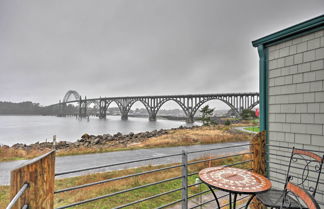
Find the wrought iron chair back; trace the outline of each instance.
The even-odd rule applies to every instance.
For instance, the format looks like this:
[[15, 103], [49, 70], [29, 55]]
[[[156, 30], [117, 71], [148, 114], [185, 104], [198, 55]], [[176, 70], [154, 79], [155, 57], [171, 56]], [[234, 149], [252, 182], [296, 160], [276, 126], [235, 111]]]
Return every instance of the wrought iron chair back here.
[[[294, 199], [295, 200], [294, 202], [295, 204], [298, 203], [300, 209], [306, 208], [304, 207], [306, 206], [310, 209], [320, 209], [320, 207], [319, 205], [311, 194], [305, 190], [298, 186], [290, 182], [291, 177], [288, 177], [288, 181], [286, 185], [285, 186], [284, 193], [284, 197], [281, 205], [281, 209], [284, 208], [290, 208], [291, 204], [291, 202], [286, 202], [292, 199], [288, 198], [286, 198], [287, 196], [288, 195]], [[302, 204], [300, 200], [302, 200], [305, 205], [305, 206]], [[296, 205], [293, 205], [295, 206], [291, 208], [296, 208]]]
[[288, 184], [289, 180], [293, 180], [295, 178], [291, 173], [291, 169], [297, 168], [296, 169], [299, 173], [300, 169], [302, 169], [302, 173], [298, 175], [297, 179], [294, 182], [296, 185], [310, 192], [313, 197], [315, 197], [319, 182], [322, 170], [324, 159], [324, 155], [321, 157], [318, 155], [312, 152], [300, 149], [297, 149], [293, 147], [287, 173], [286, 180], [286, 184]]

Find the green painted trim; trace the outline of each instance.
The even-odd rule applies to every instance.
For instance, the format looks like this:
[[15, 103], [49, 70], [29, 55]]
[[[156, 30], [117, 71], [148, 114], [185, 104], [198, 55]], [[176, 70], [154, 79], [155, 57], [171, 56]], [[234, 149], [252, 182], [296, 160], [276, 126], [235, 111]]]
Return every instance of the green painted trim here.
[[265, 104], [266, 98], [266, 88], [267, 90], [266, 81], [266, 75], [265, 77], [266, 71], [266, 66], [265, 49], [264, 45], [259, 45], [257, 49], [258, 49], [259, 59], [259, 82], [260, 80], [259, 87], [259, 98], [260, 118], [260, 131], [266, 130], [266, 108], [267, 108]]
[[268, 125], [269, 117], [269, 88], [268, 84], [269, 78], [269, 67], [268, 69], [269, 63], [269, 48], [265, 48], [265, 54], [264, 58], [265, 60], [264, 67], [265, 73], [264, 71], [265, 81], [264, 85], [265, 91], [265, 102], [264, 100], [265, 106], [265, 119], [264, 119], [266, 134], [266, 151], [267, 155], [266, 156], [267, 168], [266, 172], [267, 177], [270, 177], [270, 158], [269, 142], [269, 123]]
[[295, 39], [300, 37], [305, 36], [309, 34], [314, 33], [321, 30], [324, 30], [324, 25], [320, 26], [316, 28], [313, 28], [310, 30], [305, 31], [297, 34], [295, 34], [286, 38], [281, 39], [274, 42], [272, 42], [268, 44], [266, 44], [266, 47], [269, 47], [275, 45]]
[[308, 31], [314, 28], [318, 28], [324, 25], [324, 15], [320, 15], [320, 16], [314, 18], [298, 24], [277, 32], [261, 38], [251, 42], [254, 47], [258, 47], [260, 45], [267, 45], [282, 39], [289, 39], [293, 36], [297, 34], [304, 33], [302, 32]]
[[259, 98], [260, 118], [260, 131], [266, 131], [266, 154], [267, 152], [266, 158], [267, 166], [266, 164], [266, 168], [267, 173], [266, 174], [269, 178], [269, 150], [268, 143], [269, 145], [268, 128], [268, 48], [265, 48], [264, 45], [259, 45], [257, 49], [258, 49], [259, 59], [259, 81], [260, 79], [259, 88], [259, 94], [260, 92]]

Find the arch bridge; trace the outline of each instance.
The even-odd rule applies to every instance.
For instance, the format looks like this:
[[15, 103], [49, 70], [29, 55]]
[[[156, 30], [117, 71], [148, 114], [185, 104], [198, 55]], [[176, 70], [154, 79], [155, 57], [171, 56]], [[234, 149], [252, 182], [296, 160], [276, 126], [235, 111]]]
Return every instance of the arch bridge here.
[[[99, 110], [99, 118], [106, 118], [107, 114], [107, 110], [111, 103], [115, 102], [120, 110], [121, 116], [124, 120], [128, 118], [128, 114], [134, 103], [141, 102], [145, 107], [148, 112], [149, 120], [155, 121], [158, 112], [164, 103], [169, 101], [173, 101], [179, 105], [184, 112], [187, 118], [187, 122], [191, 123], [194, 122], [194, 116], [201, 106], [205, 103], [212, 100], [219, 100], [227, 104], [238, 117], [244, 109], [251, 109], [259, 104], [259, 93], [236, 93], [214, 94], [201, 94], [179, 95], [150, 96], [137, 96], [93, 98], [88, 100], [86, 97], [82, 98], [76, 91], [70, 90], [66, 94], [61, 102], [55, 105], [59, 105], [63, 116], [64, 114], [64, 107], [71, 103], [78, 103], [78, 115], [81, 117], [85, 117], [90, 114], [86, 112], [91, 103]], [[75, 99], [70, 99], [72, 95]]]

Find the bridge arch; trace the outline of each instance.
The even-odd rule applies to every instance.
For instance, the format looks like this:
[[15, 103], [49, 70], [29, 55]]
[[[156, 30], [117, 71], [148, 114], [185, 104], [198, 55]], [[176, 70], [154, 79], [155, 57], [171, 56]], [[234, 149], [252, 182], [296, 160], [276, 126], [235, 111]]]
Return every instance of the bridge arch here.
[[216, 100], [220, 101], [224, 103], [228, 106], [229, 106], [232, 111], [238, 116], [239, 116], [239, 114], [238, 110], [234, 107], [235, 106], [226, 100], [219, 98], [209, 98], [201, 100], [198, 104], [196, 104], [192, 112], [193, 115], [197, 114], [196, 113], [202, 105], [210, 101]]
[[63, 103], [65, 103], [69, 101], [75, 101], [73, 100], [69, 100], [72, 95], [75, 99], [75, 100], [79, 100], [80, 99], [80, 95], [77, 91], [73, 90], [69, 90], [65, 95], [63, 99]]
[[170, 101], [172, 101], [178, 104], [181, 108], [185, 114], [186, 116], [188, 113], [188, 111], [185, 105], [180, 101], [176, 99], [172, 98], [167, 98], [163, 100], [158, 104], [157, 108], [156, 106], [156, 111], [155, 113], [157, 114], [161, 107], [166, 103]]
[[135, 99], [133, 100], [132, 101], [128, 103], [126, 107], [127, 107], [127, 114], [128, 114], [134, 104], [138, 102], [142, 104], [144, 106], [150, 116], [151, 110], [151, 109], [149, 105], [144, 101], [140, 99]]
[[117, 100], [112, 100], [108, 101], [106, 108], [107, 111], [109, 107], [112, 103], [115, 103], [117, 106], [120, 112], [120, 114], [122, 114], [122, 110], [123, 108], [121, 103]]

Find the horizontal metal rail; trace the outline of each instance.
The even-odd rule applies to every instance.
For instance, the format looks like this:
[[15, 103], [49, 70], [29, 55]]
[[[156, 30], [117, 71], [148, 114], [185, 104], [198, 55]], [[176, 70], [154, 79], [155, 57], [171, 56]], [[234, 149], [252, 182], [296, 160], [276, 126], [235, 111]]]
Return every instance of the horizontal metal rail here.
[[[191, 209], [197, 208], [204, 205], [212, 202], [216, 200], [214, 199], [207, 201], [203, 203], [190, 208]], [[237, 202], [242, 200], [250, 196], [244, 196], [244, 197], [237, 199]], [[223, 208], [229, 206], [229, 203], [226, 204], [221, 206], [221, 208]], [[219, 199], [223, 198], [229, 195], [227, 194], [228, 195], [224, 195], [218, 198]], [[242, 206], [240, 209], [245, 207], [246, 206]]]
[[10, 202], [6, 208], [7, 209], [11, 209], [16, 203], [19, 199], [24, 193], [29, 186], [28, 182], [27, 184], [26, 182], [21, 188]]
[[216, 160], [224, 159], [232, 157], [239, 156], [247, 154], [252, 154], [252, 152], [248, 152], [246, 153], [242, 153], [231, 155], [220, 157], [207, 159], [205, 160], [200, 160], [188, 163], [188, 166], [191, 165], [197, 164], [209, 161]]
[[[226, 167], [233, 166], [243, 164], [254, 161], [252, 160], [245, 160], [247, 161], [243, 161], [236, 163], [225, 165], [223, 166]], [[196, 175], [200, 172], [193, 172], [195, 173], [188, 174], [188, 178], [190, 176]]]
[[157, 208], [154, 209], [160, 209], [168, 207], [175, 204], [179, 203], [183, 201], [183, 199], [179, 199], [181, 200], [177, 200], [167, 204], [159, 207]]
[[[269, 152], [267, 154], [274, 156], [283, 157], [281, 158], [287, 159], [287, 157], [289, 157], [290, 160], [290, 156], [288, 156], [277, 154]], [[294, 156], [294, 159], [299, 160], [305, 160], [303, 161], [307, 160], [303, 158], [301, 158]], [[313, 162], [319, 162], [317, 160], [307, 159], [308, 160], [306, 161]], [[289, 160], [286, 160], [284, 161], [289, 162]], [[276, 150], [274, 151], [279, 151], [280, 153], [280, 150]], [[288, 154], [290, 155], [290, 153]]]
[[29, 206], [28, 205], [24, 205], [21, 209], [28, 209]]
[[239, 145], [232, 146], [228, 146], [216, 148], [208, 149], [204, 150], [200, 150], [187, 152], [187, 154], [190, 154], [204, 152], [213, 151], [223, 149], [225, 149], [239, 147], [248, 146], [252, 144], [248, 143], [247, 144]]
[[[268, 144], [266, 144], [266, 146], [271, 147], [283, 148], [291, 150], [293, 149], [290, 147], [276, 145]], [[304, 149], [304, 148], [301, 150], [309, 151], [313, 152], [322, 153], [324, 154], [324, 151], [315, 150], [309, 149]], [[296, 149], [298, 149], [297, 146]]]
[[146, 201], [152, 199], [165, 195], [175, 192], [179, 191], [185, 188], [178, 188], [180, 189], [176, 189], [165, 192], [155, 195], [149, 197], [136, 201], [129, 203], [118, 207], [112, 208], [114, 209], [118, 209], [126, 207]]
[[[279, 161], [287, 162], [286, 164], [275, 162], [272, 160], [273, 161], [269, 160], [271, 161], [266, 161], [271, 164], [281, 165], [285, 167], [287, 167], [289, 163], [289, 161], [281, 160]], [[303, 166], [304, 164], [295, 163], [293, 164], [301, 165], [304, 167], [293, 166], [295, 165], [290, 165], [291, 168], [295, 168], [298, 169], [303, 170], [305, 166]], [[307, 165], [311, 168], [315, 168], [315, 166], [311, 165]], [[315, 171], [309, 170], [312, 172], [317, 172]], [[277, 160], [278, 162], [278, 159]]]
[[188, 199], [193, 198], [197, 196], [199, 196], [203, 194], [211, 192], [210, 190], [205, 190], [205, 191], [197, 193], [188, 197]]
[[151, 160], [153, 160], [165, 158], [177, 156], [181, 156], [181, 152], [180, 154], [175, 154], [163, 156], [158, 157], [148, 158], [136, 160], [124, 162], [112, 164], [105, 165], [93, 167], [88, 168], [80, 169], [69, 171], [58, 173], [55, 174], [55, 176], [65, 175], [68, 174], [80, 172], [84, 171], [100, 169], [103, 168], [116, 166], [121, 165], [134, 163], [139, 162]]
[[162, 171], [174, 168], [182, 167], [184, 165], [176, 165], [178, 166], [173, 166], [157, 169], [152, 170], [139, 173], [132, 174], [124, 176], [118, 177], [113, 178], [104, 180], [91, 183], [81, 185], [64, 189], [60, 190], [54, 192], [54, 194], [58, 194], [59, 193], [71, 191], [83, 188], [92, 186], [97, 185], [114, 181], [121, 180], [127, 178], [138, 176], [151, 173]]
[[[269, 164], [272, 164], [284, 166], [288, 167], [286, 166], [288, 165], [274, 162], [269, 162]], [[313, 182], [315, 182], [316, 184], [317, 178], [315, 181], [315, 178], [311, 178], [311, 177], [307, 180]], [[290, 165], [291, 168], [294, 168], [299, 170], [303, 170], [303, 168], [301, 168], [294, 166]], [[286, 175], [287, 175], [287, 171], [282, 169], [279, 170], [284, 171], [286, 171], [286, 173], [281, 173], [279, 174]], [[318, 173], [318, 172], [311, 170], [308, 172], [317, 173]], [[291, 171], [289, 172], [296, 175], [298, 173]], [[271, 169], [271, 168], [270, 166], [270, 171], [276, 172], [275, 171]], [[319, 183], [324, 184], [324, 181], [323, 183], [319, 182]], [[266, 162], [268, 162], [267, 160]]]
[[[182, 178], [182, 176], [178, 177], [170, 178], [169, 179], [163, 180], [159, 182], [149, 183], [151, 184], [146, 184], [141, 186], [135, 187], [129, 189], [123, 190], [116, 192], [101, 196], [89, 199], [74, 203], [64, 206], [55, 209], [61, 209], [75, 206], [80, 205], [94, 201], [101, 199], [102, 199], [114, 196], [120, 194], [132, 191], [143, 188], [147, 187], [152, 186], [163, 183], [170, 181], [171, 181]], [[184, 188], [179, 188], [182, 189]]]

